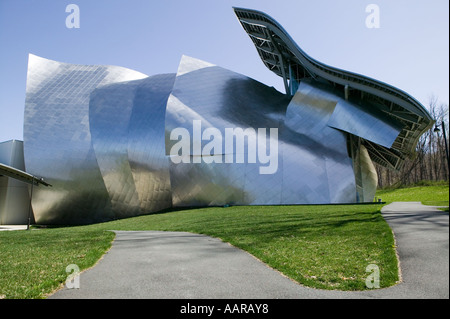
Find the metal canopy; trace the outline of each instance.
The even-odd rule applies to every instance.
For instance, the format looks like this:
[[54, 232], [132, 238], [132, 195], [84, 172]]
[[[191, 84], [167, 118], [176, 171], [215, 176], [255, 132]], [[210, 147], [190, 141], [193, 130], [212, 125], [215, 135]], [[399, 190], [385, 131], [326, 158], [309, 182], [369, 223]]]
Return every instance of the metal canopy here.
[[43, 178], [40, 178], [27, 173], [23, 171], [4, 164], [0, 164], [0, 176], [2, 175], [6, 176], [28, 183], [28, 184], [37, 185], [41, 184], [45, 186], [53, 186], [50, 184], [45, 182]]
[[388, 148], [363, 140], [364, 144], [368, 149], [373, 161], [387, 168], [400, 169], [406, 157], [413, 157], [418, 140], [423, 133], [433, 126], [434, 121], [423, 105], [408, 94], [392, 86], [365, 76], [353, 73], [326, 65], [311, 58], [298, 46], [288, 34], [273, 18], [262, 12], [254, 10], [234, 7], [234, 11], [239, 21], [253, 42], [265, 66], [283, 79], [287, 94], [294, 95], [301, 80], [324, 82], [341, 92], [346, 99], [369, 108], [376, 108], [403, 123], [403, 128], [391, 148]]

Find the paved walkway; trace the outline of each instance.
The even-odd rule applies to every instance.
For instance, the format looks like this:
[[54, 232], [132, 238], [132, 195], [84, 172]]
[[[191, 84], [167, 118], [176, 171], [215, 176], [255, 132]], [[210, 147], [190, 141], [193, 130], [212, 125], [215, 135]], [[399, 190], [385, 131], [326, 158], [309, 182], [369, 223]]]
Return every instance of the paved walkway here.
[[395, 234], [402, 271], [403, 282], [390, 288], [358, 292], [327, 291], [304, 287], [292, 281], [245, 252], [219, 240], [206, 236], [180, 232], [135, 231], [117, 231], [113, 246], [97, 265], [80, 274], [80, 289], [62, 289], [49, 298], [106, 298], [191, 299], [263, 299], [342, 298], [449, 298], [449, 214], [418, 203], [394, 203], [384, 207], [382, 212], [384, 217], [391, 226]]

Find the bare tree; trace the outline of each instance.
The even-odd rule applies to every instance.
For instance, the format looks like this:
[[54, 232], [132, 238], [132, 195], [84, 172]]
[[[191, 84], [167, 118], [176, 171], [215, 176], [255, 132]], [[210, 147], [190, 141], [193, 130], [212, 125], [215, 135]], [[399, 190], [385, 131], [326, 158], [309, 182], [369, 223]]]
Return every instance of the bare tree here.
[[[440, 131], [435, 130], [435, 126], [431, 128], [421, 136], [416, 147], [416, 156], [412, 159], [407, 159], [403, 167], [400, 171], [392, 171], [384, 167], [376, 166], [379, 184], [380, 188], [392, 186], [398, 186], [412, 184], [424, 181], [430, 181], [449, 180], [449, 172], [443, 130], [444, 126], [448, 144], [448, 119], [449, 109], [447, 104], [439, 103], [438, 98], [432, 95], [429, 100], [428, 111], [439, 127]], [[439, 125], [444, 122], [444, 125]]]

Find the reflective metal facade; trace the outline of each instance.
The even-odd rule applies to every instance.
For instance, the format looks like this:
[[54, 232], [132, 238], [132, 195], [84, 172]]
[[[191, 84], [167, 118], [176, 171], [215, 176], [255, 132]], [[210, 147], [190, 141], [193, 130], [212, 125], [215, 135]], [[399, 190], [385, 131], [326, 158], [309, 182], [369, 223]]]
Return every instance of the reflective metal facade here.
[[36, 222], [68, 224], [83, 222], [89, 223], [115, 218], [110, 199], [99, 168], [92, 143], [89, 116], [90, 94], [98, 87], [112, 83], [146, 78], [142, 73], [116, 66], [91, 66], [62, 63], [30, 55], [28, 67], [24, 125], [24, 153], [26, 170], [34, 175], [43, 176], [54, 187], [48, 188], [40, 188], [33, 195], [33, 206]]
[[90, 113], [89, 117], [92, 139], [92, 143], [99, 168], [116, 218], [127, 217], [168, 208], [172, 206], [169, 172], [169, 164], [164, 151], [164, 122], [167, 100], [172, 89], [175, 74], [153, 76], [140, 80], [118, 83], [104, 86], [93, 91], [90, 100]]
[[[278, 128], [278, 151], [277, 160], [278, 168], [274, 174], [260, 174], [260, 163], [236, 163], [237, 148], [232, 150], [233, 163], [225, 163], [225, 156], [231, 155], [226, 152], [225, 141], [221, 141], [223, 153], [214, 153], [207, 156], [220, 157], [220, 162], [205, 163], [204, 159], [195, 164], [194, 157], [206, 155], [192, 152], [193, 157], [186, 163], [169, 164], [174, 206], [214, 205], [269, 205], [292, 204], [345, 203], [356, 201], [355, 184], [352, 161], [347, 152], [347, 143], [345, 134], [327, 126], [327, 121], [334, 109], [335, 101], [329, 100], [319, 91], [310, 86], [301, 89], [293, 99], [254, 80], [219, 67], [206, 64], [201, 68], [201, 61], [184, 56], [179, 67], [184, 71], [177, 75], [172, 93], [167, 104], [166, 123], [166, 155], [175, 142], [168, 138], [173, 128], [182, 127], [188, 129], [190, 137], [194, 135], [192, 122], [201, 118], [202, 130], [215, 127], [223, 138], [226, 128]], [[203, 149], [210, 140], [206, 138], [199, 149]], [[189, 66], [194, 66], [190, 73]]]
[[[235, 9], [239, 20], [254, 42], [264, 63], [283, 78], [288, 89], [286, 95], [247, 77], [200, 60], [183, 56], [177, 73], [148, 76], [136, 71], [114, 66], [84, 66], [57, 62], [30, 55], [27, 84], [24, 133], [25, 163], [28, 172], [45, 178], [53, 187], [39, 188], [33, 196], [33, 206], [36, 222], [67, 224], [90, 223], [128, 217], [175, 207], [226, 205], [264, 205], [346, 203], [373, 201], [377, 183], [373, 161], [392, 168], [399, 168], [403, 159], [411, 154], [415, 141], [432, 122], [427, 112], [405, 94], [361, 76], [355, 77], [346, 74], [347, 84], [334, 79], [343, 77], [337, 69], [327, 68], [305, 55], [276, 23], [262, 13], [245, 9]], [[392, 102], [391, 109], [387, 108], [380, 100]], [[379, 96], [377, 89], [385, 89]]]

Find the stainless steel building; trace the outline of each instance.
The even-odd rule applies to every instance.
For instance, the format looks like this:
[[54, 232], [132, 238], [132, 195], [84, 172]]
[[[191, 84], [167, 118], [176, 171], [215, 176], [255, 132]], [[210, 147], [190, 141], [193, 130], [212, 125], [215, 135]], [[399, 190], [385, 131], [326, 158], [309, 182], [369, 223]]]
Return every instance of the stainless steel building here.
[[25, 169], [31, 174], [45, 177], [52, 187], [36, 187], [32, 202], [36, 222], [66, 224], [91, 223], [138, 215], [173, 207], [224, 205], [264, 205], [372, 202], [378, 179], [372, 162], [398, 170], [406, 157], [412, 156], [419, 137], [434, 123], [422, 105], [406, 93], [379, 81], [324, 65], [306, 55], [279, 24], [266, 14], [253, 10], [234, 8], [236, 15], [255, 46], [264, 64], [283, 79], [286, 90], [285, 94], [245, 76], [187, 56], [182, 57], [177, 73], [148, 76], [136, 71], [114, 66], [90, 66], [62, 63], [30, 55], [27, 80], [24, 134]]

